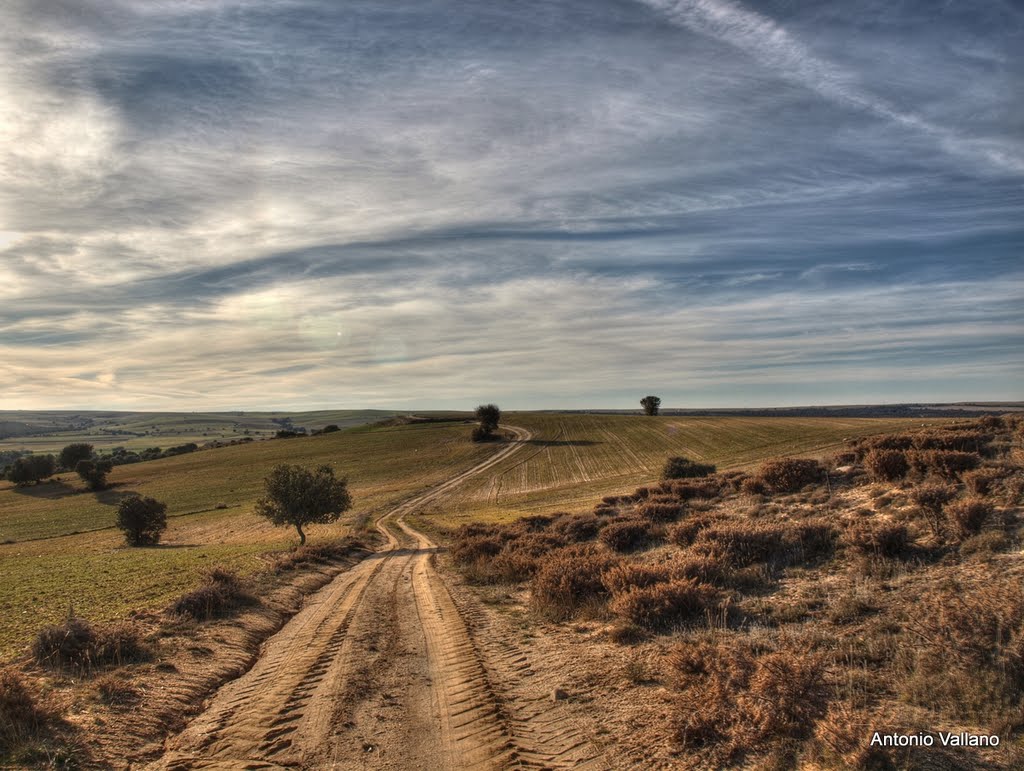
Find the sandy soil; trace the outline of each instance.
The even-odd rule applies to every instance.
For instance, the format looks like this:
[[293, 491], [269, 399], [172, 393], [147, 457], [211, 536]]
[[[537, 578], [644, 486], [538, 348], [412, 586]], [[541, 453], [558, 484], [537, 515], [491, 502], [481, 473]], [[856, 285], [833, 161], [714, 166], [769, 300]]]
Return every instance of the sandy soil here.
[[265, 644], [258, 659], [246, 673], [222, 687], [184, 731], [169, 741], [162, 757], [148, 768], [178, 770], [208, 768], [412, 769], [416, 768], [473, 769], [523, 767], [548, 768], [621, 768], [609, 760], [577, 713], [582, 705], [567, 693], [554, 693], [548, 677], [535, 677], [528, 649], [509, 634], [498, 635], [481, 604], [460, 586], [451, 584], [436, 568], [436, 544], [403, 520], [429, 504], [436, 505], [463, 482], [520, 450], [531, 435], [524, 429], [512, 429], [517, 439], [482, 463], [383, 515], [376, 523], [388, 544], [311, 596], [298, 614]]

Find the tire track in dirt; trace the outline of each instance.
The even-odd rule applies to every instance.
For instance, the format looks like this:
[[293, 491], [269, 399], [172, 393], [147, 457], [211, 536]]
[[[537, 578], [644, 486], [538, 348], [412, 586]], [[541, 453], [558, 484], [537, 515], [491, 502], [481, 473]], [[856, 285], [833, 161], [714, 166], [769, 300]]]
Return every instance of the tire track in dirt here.
[[[343, 574], [310, 598], [303, 610], [265, 644], [260, 657], [248, 673], [224, 686], [180, 735], [169, 741], [165, 756], [150, 768], [179, 770], [207, 768], [386, 768], [399, 769], [432, 766], [447, 769], [531, 767], [566, 767], [595, 759], [597, 754], [549, 708], [518, 702], [517, 694], [495, 694], [494, 681], [504, 661], [488, 662], [435, 565], [436, 544], [404, 522], [403, 518], [444, 497], [472, 476], [485, 472], [524, 446], [531, 433], [512, 427], [517, 441], [470, 469], [396, 507], [378, 519], [377, 526], [389, 541], [384, 549]], [[514, 654], [488, 646], [487, 653]]]

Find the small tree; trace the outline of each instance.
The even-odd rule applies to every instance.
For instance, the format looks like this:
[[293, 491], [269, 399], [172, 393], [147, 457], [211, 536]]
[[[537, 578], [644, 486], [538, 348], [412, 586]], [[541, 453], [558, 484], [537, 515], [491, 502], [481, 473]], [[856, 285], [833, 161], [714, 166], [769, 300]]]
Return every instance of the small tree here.
[[113, 466], [112, 462], [108, 460], [81, 460], [76, 464], [75, 471], [83, 481], [85, 481], [90, 490], [103, 490], [106, 486], [106, 475], [112, 470]]
[[645, 414], [649, 416], [657, 416], [659, 413], [661, 401], [659, 397], [652, 395], [648, 395], [641, 399], [640, 402]]
[[494, 404], [479, 405], [475, 412], [476, 417], [479, 422], [479, 426], [474, 431], [472, 437], [474, 441], [481, 441], [491, 437], [493, 433], [498, 427], [500, 420], [501, 412], [498, 406]]
[[336, 521], [342, 513], [350, 508], [352, 503], [346, 479], [337, 479], [332, 468], [324, 465], [312, 470], [293, 465], [281, 464], [274, 467], [265, 481], [265, 495], [256, 502], [256, 513], [267, 518], [275, 525], [295, 525], [300, 538], [300, 544], [304, 544], [306, 539], [302, 526], [310, 524], [324, 524]]
[[63, 468], [70, 471], [75, 470], [79, 461], [91, 459], [93, 454], [93, 445], [86, 443], [73, 443], [64, 447], [60, 453], [59, 458], [59, 465]]
[[8, 473], [8, 479], [18, 485], [24, 485], [30, 483], [36, 483], [53, 475], [56, 469], [56, 463], [54, 455], [28, 455], [15, 460]]
[[131, 546], [153, 545], [159, 542], [162, 533], [166, 528], [166, 504], [149, 497], [143, 498], [137, 494], [120, 500], [117, 516], [117, 527], [125, 533], [126, 542]]

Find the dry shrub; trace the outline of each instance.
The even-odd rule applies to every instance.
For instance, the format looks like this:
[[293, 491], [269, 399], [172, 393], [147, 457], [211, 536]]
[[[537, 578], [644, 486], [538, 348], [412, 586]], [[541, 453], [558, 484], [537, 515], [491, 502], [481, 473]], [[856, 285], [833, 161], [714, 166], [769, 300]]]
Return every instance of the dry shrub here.
[[667, 459], [662, 472], [662, 479], [667, 480], [673, 479], [696, 478], [705, 477], [715, 473], [716, 467], [712, 464], [703, 464], [681, 456], [674, 456]]
[[701, 531], [694, 544], [694, 549], [699, 553], [718, 555], [732, 567], [741, 568], [757, 563], [765, 563], [777, 566], [809, 563], [817, 561], [831, 553], [834, 546], [835, 533], [830, 524], [814, 521], [792, 525], [757, 521], [719, 523]]
[[564, 620], [572, 617], [587, 607], [602, 602], [607, 595], [607, 590], [602, 581], [602, 575], [619, 562], [617, 558], [602, 552], [591, 546], [575, 546], [553, 553], [542, 561], [531, 583], [531, 603], [543, 615], [554, 620]]
[[97, 677], [94, 683], [101, 702], [110, 706], [126, 706], [134, 704], [140, 700], [142, 692], [130, 681], [112, 674]]
[[898, 558], [907, 553], [910, 541], [906, 526], [895, 522], [873, 522], [857, 521], [844, 531], [843, 540], [846, 545], [860, 555], [871, 557]]
[[67, 666], [84, 668], [91, 665], [97, 637], [95, 630], [88, 622], [70, 614], [63, 624], [43, 628], [38, 634], [33, 644], [33, 656], [39, 664], [52, 667], [62, 667]]
[[977, 496], [983, 497], [992, 493], [994, 488], [1005, 475], [1004, 469], [988, 467], [969, 471], [961, 475], [961, 479], [969, 492]]
[[692, 579], [681, 578], [665, 582], [657, 582], [647, 586], [637, 586], [613, 597], [610, 608], [614, 613], [639, 626], [654, 630], [668, 630], [680, 625], [704, 618], [706, 611], [713, 610], [722, 604], [722, 593], [717, 589]]
[[975, 555], [988, 556], [1007, 551], [1012, 545], [1010, 538], [1000, 530], [988, 530], [967, 539], [960, 544], [959, 551], [961, 555], [966, 556]]
[[629, 561], [624, 561], [613, 566], [602, 575], [601, 580], [606, 589], [613, 594], [620, 594], [639, 587], [648, 587], [657, 583], [666, 582], [672, 578], [672, 574], [668, 566], [664, 564], [648, 564]]
[[937, 536], [941, 535], [944, 521], [943, 514], [944, 507], [956, 495], [956, 488], [952, 485], [931, 483], [920, 485], [912, 490], [910, 494], [911, 500], [916, 503], [925, 517], [933, 533]]
[[649, 545], [652, 539], [652, 535], [649, 523], [641, 520], [620, 520], [609, 524], [599, 533], [599, 540], [614, 551], [624, 553], [639, 550]]
[[980, 454], [994, 438], [991, 433], [977, 430], [951, 430], [919, 433], [913, 437], [913, 445], [916, 450], [935, 450], [956, 451], [965, 453]]
[[896, 450], [907, 450], [913, 448], [913, 436], [908, 434], [890, 434], [868, 438], [857, 446], [867, 452], [873, 449]]
[[131, 663], [137, 663], [150, 660], [153, 654], [152, 648], [146, 641], [143, 631], [139, 625], [129, 620], [96, 627], [92, 663], [97, 664], [108, 664], [118, 666]]
[[726, 562], [720, 554], [694, 554], [684, 553], [681, 557], [670, 563], [672, 577], [692, 579], [708, 584], [724, 585], [729, 577], [729, 571]]
[[855, 465], [860, 458], [856, 450], [851, 449], [849, 450], [842, 450], [833, 454], [829, 460], [831, 468], [838, 468]]
[[701, 531], [709, 527], [719, 520], [710, 516], [692, 516], [679, 523], [669, 528], [667, 535], [669, 540], [673, 543], [681, 547], [687, 547], [693, 543]]
[[649, 501], [637, 507], [636, 512], [638, 516], [651, 522], [666, 523], [678, 521], [683, 513], [683, 508], [678, 502], [672, 503]]
[[993, 508], [991, 504], [979, 498], [972, 497], [956, 500], [946, 506], [945, 511], [949, 525], [956, 536], [962, 540], [980, 532], [985, 522], [993, 514]]
[[747, 477], [741, 482], [740, 491], [747, 495], [766, 495], [769, 491], [767, 486], [759, 477]]
[[933, 475], [949, 480], [956, 480], [961, 473], [974, 469], [980, 464], [981, 459], [977, 454], [957, 451], [937, 450], [917, 450], [906, 453], [907, 459], [914, 471], [920, 475]]
[[202, 621], [215, 617], [228, 615], [242, 607], [256, 603], [257, 599], [249, 590], [243, 581], [234, 573], [219, 567], [211, 570], [203, 584], [196, 589], [181, 596], [170, 608], [172, 613]]
[[872, 479], [883, 481], [896, 481], [906, 476], [910, 469], [910, 465], [904, 452], [898, 450], [872, 449], [864, 456], [864, 465]]
[[537, 515], [532, 515], [520, 518], [512, 524], [513, 529], [528, 533], [540, 532], [547, 529], [555, 519], [551, 516]]
[[720, 484], [715, 479], [709, 479], [701, 482], [673, 482], [663, 483], [667, 492], [682, 502], [697, 499], [712, 499], [721, 494]]
[[909, 701], [931, 707], [960, 718], [987, 719], [1021, 712], [1024, 707], [1024, 596], [1017, 578], [991, 574], [985, 580], [969, 585], [954, 583], [932, 590], [917, 600], [909, 610], [905, 624], [914, 632], [906, 637], [901, 652], [907, 673], [901, 685], [902, 695]]
[[0, 763], [3, 755], [36, 734], [44, 726], [47, 716], [44, 710], [40, 708], [21, 675], [13, 667], [0, 668]]
[[808, 485], [822, 481], [823, 470], [818, 461], [811, 459], [783, 458], [776, 460], [770, 461], [762, 465], [758, 473], [758, 478], [772, 491], [778, 493], [790, 493], [799, 491]]
[[351, 538], [343, 538], [338, 540], [312, 544], [307, 544], [274, 556], [271, 562], [271, 569], [277, 573], [293, 570], [313, 565], [322, 565], [329, 564], [346, 556], [357, 549], [365, 548], [363, 544]]
[[498, 555], [504, 547], [505, 539], [492, 535], [475, 535], [457, 534], [451, 545], [449, 552], [454, 563], [461, 566], [472, 565], [480, 561], [492, 558]]
[[631, 623], [619, 621], [610, 628], [607, 632], [608, 639], [613, 642], [619, 645], [632, 645], [643, 641], [648, 638], [648, 633], [640, 627]]
[[819, 657], [787, 651], [760, 653], [749, 643], [721, 643], [700, 642], [679, 644], [668, 656], [669, 670], [678, 690], [675, 713], [675, 738], [683, 748], [700, 748], [719, 764], [732, 763], [747, 755], [768, 753], [786, 744], [805, 739], [812, 733], [815, 722], [827, 712], [828, 700], [824, 663]]
[[597, 537], [605, 522], [592, 514], [584, 514], [582, 515], [567, 515], [563, 518], [556, 521], [552, 526], [552, 531], [560, 535], [570, 542], [582, 542], [592, 540]]

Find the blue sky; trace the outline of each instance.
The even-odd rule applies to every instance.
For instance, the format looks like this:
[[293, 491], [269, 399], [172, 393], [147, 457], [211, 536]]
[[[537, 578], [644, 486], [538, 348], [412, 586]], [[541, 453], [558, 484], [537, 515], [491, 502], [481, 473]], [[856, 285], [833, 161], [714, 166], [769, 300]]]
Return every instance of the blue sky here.
[[0, 9], [0, 389], [4, 408], [159, 409], [380, 407], [467, 408], [486, 399], [508, 408], [634, 407], [647, 392], [676, 407], [1024, 399], [1024, 5], [1007, 2], [645, 0], [641, 2], [414, 2], [16, 0]]

